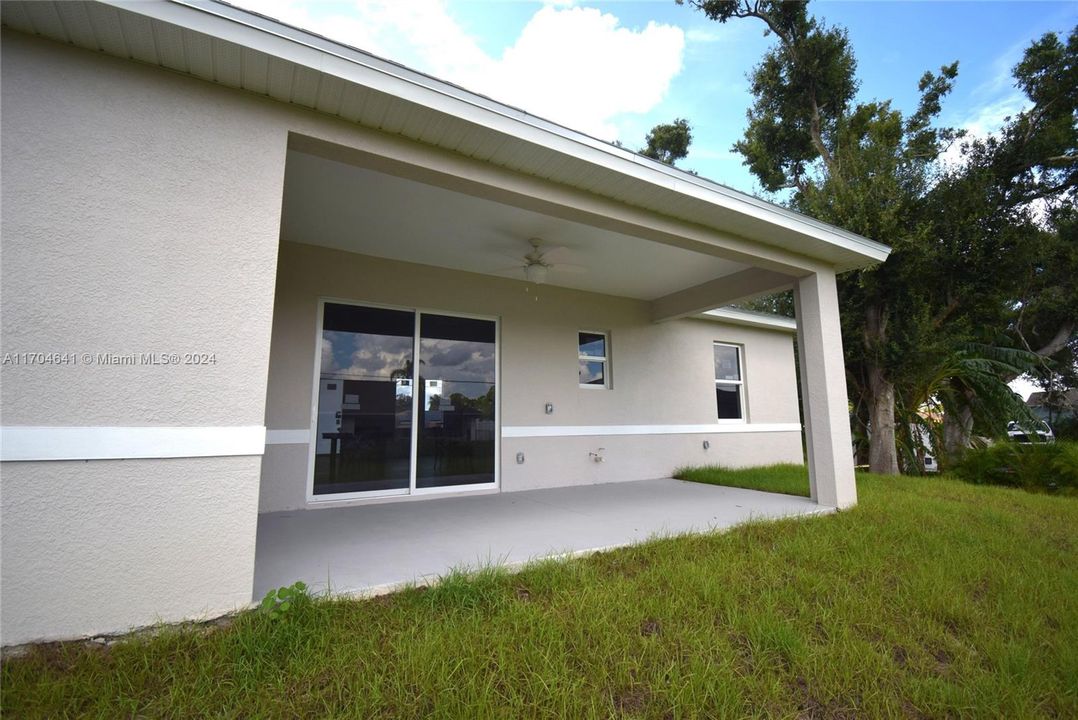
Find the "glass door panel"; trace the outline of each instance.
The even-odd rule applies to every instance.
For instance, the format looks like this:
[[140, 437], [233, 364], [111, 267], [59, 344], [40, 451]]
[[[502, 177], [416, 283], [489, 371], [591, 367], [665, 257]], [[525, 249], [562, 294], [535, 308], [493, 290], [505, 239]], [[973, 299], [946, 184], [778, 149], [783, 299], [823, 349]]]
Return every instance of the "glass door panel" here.
[[495, 322], [491, 321], [429, 314], [423, 313], [420, 320], [418, 391], [418, 434], [416, 468], [416, 488], [429, 488], [464, 485], [491, 484], [495, 483], [495, 389], [496, 385]]
[[408, 489], [410, 485], [413, 402], [413, 365], [415, 322], [415, 312], [353, 306], [326, 302], [324, 306], [313, 485], [315, 495]]

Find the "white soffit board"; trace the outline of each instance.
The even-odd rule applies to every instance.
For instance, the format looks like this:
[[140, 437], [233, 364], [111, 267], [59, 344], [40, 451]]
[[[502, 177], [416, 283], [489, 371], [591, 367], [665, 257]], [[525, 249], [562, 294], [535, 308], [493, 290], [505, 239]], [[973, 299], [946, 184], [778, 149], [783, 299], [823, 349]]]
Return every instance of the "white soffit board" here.
[[175, 70], [221, 84], [263, 94], [569, 186], [582, 188], [632, 205], [789, 250], [830, 263], [840, 270], [869, 265], [884, 260], [890, 251], [886, 246], [676, 169], [391, 62], [240, 8], [217, 2], [178, 0], [139, 2], [104, 0], [72, 7], [62, 2], [5, 2], [0, 5], [4, 24], [17, 30]]

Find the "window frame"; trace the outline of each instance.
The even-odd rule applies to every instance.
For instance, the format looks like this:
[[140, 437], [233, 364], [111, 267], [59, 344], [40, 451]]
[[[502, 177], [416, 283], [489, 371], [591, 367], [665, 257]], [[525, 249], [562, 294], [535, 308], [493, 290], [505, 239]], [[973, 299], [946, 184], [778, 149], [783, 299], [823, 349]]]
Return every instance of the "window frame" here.
[[719, 418], [717, 403], [715, 409], [717, 424], [747, 424], [747, 408], [746, 393], [744, 347], [738, 344], [720, 341], [712, 341], [712, 360], [714, 365], [714, 349], [718, 346], [732, 348], [736, 351], [739, 380], [729, 380], [714, 378], [714, 384], [717, 391], [719, 385], [735, 386], [739, 388], [738, 394], [740, 418]]
[[[611, 354], [610, 335], [609, 331], [581, 329], [577, 331], [578, 367], [578, 387], [582, 389], [595, 390], [607, 390], [612, 388], [611, 371]], [[579, 365], [581, 361], [603, 363], [603, 385], [579, 383]], [[602, 357], [597, 356], [585, 355], [580, 352], [582, 334], [599, 335], [603, 337], [605, 353]]]

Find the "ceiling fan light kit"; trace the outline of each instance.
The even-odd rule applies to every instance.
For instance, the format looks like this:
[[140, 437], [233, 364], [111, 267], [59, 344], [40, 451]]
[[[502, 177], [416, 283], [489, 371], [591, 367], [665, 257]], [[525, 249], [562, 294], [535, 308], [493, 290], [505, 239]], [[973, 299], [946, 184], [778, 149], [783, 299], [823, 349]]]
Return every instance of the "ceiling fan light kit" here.
[[580, 265], [564, 263], [554, 259], [566, 251], [565, 247], [543, 247], [543, 240], [533, 237], [528, 240], [531, 250], [523, 256], [522, 263], [510, 268], [500, 269], [498, 273], [509, 272], [519, 273], [522, 269], [526, 281], [535, 285], [542, 285], [547, 282], [550, 271], [572, 273], [579, 273], [586, 272], [586, 268]]
[[547, 267], [538, 263], [531, 264], [528, 264], [524, 269], [525, 276], [528, 281], [535, 284], [545, 284], [547, 277]]

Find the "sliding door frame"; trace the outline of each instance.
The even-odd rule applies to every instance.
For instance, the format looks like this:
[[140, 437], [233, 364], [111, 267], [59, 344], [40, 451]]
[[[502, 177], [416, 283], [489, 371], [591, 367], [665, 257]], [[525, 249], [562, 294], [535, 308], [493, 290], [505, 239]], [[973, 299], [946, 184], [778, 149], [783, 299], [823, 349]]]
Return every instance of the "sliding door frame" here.
[[[501, 325], [499, 317], [486, 315], [456, 312], [424, 307], [411, 307], [324, 296], [317, 299], [317, 310], [315, 320], [315, 346], [311, 392], [310, 425], [306, 487], [306, 501], [309, 506], [369, 499], [392, 498], [408, 499], [417, 497], [451, 495], [460, 493], [500, 491], [501, 447]], [[317, 430], [319, 391], [321, 380], [321, 356], [324, 313], [326, 303], [380, 309], [414, 312], [412, 396], [412, 413], [409, 488], [314, 495], [314, 475], [317, 446]], [[495, 335], [494, 465], [494, 483], [423, 488], [417, 488], [419, 392], [417, 381], [420, 361], [421, 322], [423, 315], [437, 315], [494, 322]]]

